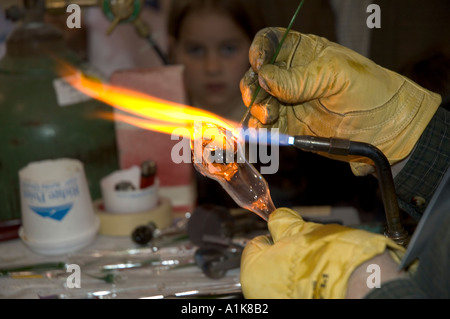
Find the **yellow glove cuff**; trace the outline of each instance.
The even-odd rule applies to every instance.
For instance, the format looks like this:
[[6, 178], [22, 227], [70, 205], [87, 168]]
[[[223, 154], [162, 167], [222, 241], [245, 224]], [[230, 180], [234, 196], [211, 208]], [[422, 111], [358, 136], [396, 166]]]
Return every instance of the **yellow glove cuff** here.
[[303, 221], [296, 212], [286, 208], [279, 208], [270, 215], [268, 225], [273, 239], [263, 236], [257, 237], [247, 245], [243, 253], [241, 268], [241, 284], [245, 298], [345, 298], [348, 280], [354, 269], [362, 263], [383, 252], [388, 247], [402, 252], [403, 248], [384, 236], [364, 231], [333, 224], [324, 225]]

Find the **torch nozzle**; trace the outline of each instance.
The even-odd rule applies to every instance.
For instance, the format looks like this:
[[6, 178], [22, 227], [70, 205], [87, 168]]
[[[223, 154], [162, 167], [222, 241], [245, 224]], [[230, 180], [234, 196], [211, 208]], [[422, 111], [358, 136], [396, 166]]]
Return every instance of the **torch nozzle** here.
[[345, 139], [331, 138], [326, 138], [322, 137], [312, 136], [302, 135], [304, 136], [292, 136], [288, 137], [288, 144], [292, 145], [296, 147], [307, 151], [320, 152], [325, 152], [330, 154], [339, 155], [349, 155], [350, 151], [350, 147], [351, 141]]

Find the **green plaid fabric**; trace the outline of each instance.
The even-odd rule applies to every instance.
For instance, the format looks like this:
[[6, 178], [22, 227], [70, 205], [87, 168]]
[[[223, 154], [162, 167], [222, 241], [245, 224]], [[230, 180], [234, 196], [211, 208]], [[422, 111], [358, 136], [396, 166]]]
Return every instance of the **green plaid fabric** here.
[[[437, 188], [450, 164], [450, 113], [444, 109], [440, 107], [422, 135], [410, 159], [400, 173], [396, 176], [395, 181], [400, 207], [417, 219], [421, 217], [436, 188]], [[450, 273], [449, 269], [450, 261], [450, 214], [447, 214], [434, 232], [434, 236], [429, 241], [420, 257], [417, 271], [408, 279], [401, 279], [383, 283], [380, 288], [374, 289], [365, 297], [369, 299], [381, 298], [386, 299], [410, 299], [417, 298], [446, 299], [450, 298]], [[422, 197], [426, 201], [417, 201], [417, 197]]]
[[403, 169], [397, 175], [394, 180], [400, 208], [405, 211], [415, 219], [419, 220], [432, 197], [435, 190], [438, 186], [443, 176], [449, 167], [450, 163], [450, 112], [440, 107], [420, 138], [413, 153]]
[[415, 282], [409, 279], [398, 279], [381, 284], [380, 288], [374, 288], [369, 294], [364, 297], [367, 299], [425, 299], [428, 297], [426, 295]]

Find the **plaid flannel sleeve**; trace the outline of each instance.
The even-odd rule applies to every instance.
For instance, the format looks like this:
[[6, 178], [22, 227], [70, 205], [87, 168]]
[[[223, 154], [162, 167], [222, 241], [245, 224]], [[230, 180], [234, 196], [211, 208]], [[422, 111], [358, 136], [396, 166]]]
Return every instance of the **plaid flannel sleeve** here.
[[[450, 165], [450, 112], [440, 107], [419, 140], [413, 153], [403, 169], [395, 178], [395, 183], [400, 207], [417, 219], [421, 217], [436, 188], [437, 188]], [[394, 280], [383, 284], [381, 289], [374, 289], [365, 298], [387, 298], [391, 299], [404, 298], [449, 298], [448, 284], [450, 280], [450, 274], [448, 267], [450, 256], [448, 249], [450, 242], [450, 234], [448, 230], [450, 223], [450, 215], [447, 215], [435, 232], [421, 258], [417, 271], [411, 278]]]
[[450, 164], [450, 112], [441, 107], [437, 111], [422, 135], [419, 140], [410, 158], [404, 167], [396, 176], [394, 181], [400, 208], [405, 211], [415, 219], [419, 220]]

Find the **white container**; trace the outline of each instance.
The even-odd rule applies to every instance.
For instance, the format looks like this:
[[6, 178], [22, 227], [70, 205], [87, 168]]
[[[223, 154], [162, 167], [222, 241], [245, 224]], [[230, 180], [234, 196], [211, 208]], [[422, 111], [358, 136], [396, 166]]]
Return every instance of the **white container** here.
[[74, 159], [62, 158], [63, 159], [47, 160], [30, 163], [19, 171], [21, 202], [22, 226], [19, 230], [19, 235], [25, 244], [37, 253], [45, 255], [59, 255], [78, 250], [88, 245], [94, 240], [99, 228], [99, 219], [95, 214], [82, 162]]
[[[128, 213], [139, 213], [148, 211], [153, 209], [157, 206], [159, 197], [158, 192], [159, 182], [158, 178], [155, 178], [155, 183], [151, 186], [141, 189], [139, 187], [140, 183], [141, 169], [137, 166], [132, 166], [130, 168], [114, 172], [103, 178], [100, 183], [101, 187], [104, 208], [107, 213], [119, 214]], [[133, 190], [116, 190], [115, 187], [118, 183], [126, 181], [135, 187]]]

